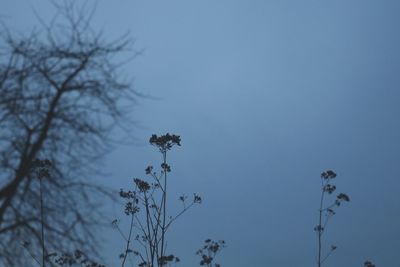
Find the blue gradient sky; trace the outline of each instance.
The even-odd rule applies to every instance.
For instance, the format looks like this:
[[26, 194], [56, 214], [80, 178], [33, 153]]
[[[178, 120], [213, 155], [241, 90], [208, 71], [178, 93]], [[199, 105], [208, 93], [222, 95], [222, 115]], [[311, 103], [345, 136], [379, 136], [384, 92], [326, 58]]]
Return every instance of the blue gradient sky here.
[[[338, 249], [324, 266], [361, 266], [368, 258], [380, 266], [399, 266], [400, 232], [400, 182], [399, 178], [400, 156], [400, 104], [400, 1], [353, 0], [253, 1], [226, 0], [112, 1], [99, 1], [94, 21], [97, 28], [102, 28], [110, 39], [128, 31], [136, 38], [135, 48], [144, 49], [144, 53], [126, 66], [126, 75], [135, 79], [135, 88], [143, 93], [158, 96], [159, 100], [142, 99], [132, 110], [132, 118], [140, 125], [133, 134], [137, 139], [137, 145], [120, 145], [105, 161], [105, 170], [111, 175], [100, 180], [117, 190], [129, 186], [132, 177], [142, 175], [144, 167], [158, 159], [156, 149], [146, 145], [149, 135], [169, 132], [181, 135], [183, 147], [173, 151], [170, 157], [173, 170], [170, 182], [172, 194], [199, 192], [205, 201], [178, 221], [170, 232], [169, 248], [183, 259], [180, 266], [196, 266], [198, 260], [194, 254], [206, 238], [225, 239], [228, 245], [218, 260], [224, 267], [300, 266], [307, 267], [315, 265], [316, 239], [313, 230], [316, 223], [320, 188], [319, 176], [322, 170], [333, 169], [339, 174], [336, 183], [339, 191], [347, 192], [352, 201], [339, 209], [328, 229], [327, 242], [338, 245]], [[35, 22], [32, 6], [46, 19], [53, 12], [46, 1], [22, 0], [2, 0], [0, 4], [0, 15], [7, 24], [26, 32]], [[122, 240], [111, 230], [104, 235], [104, 253], [108, 266], [118, 266], [117, 256], [123, 249]], [[105, 212], [106, 216], [124, 218], [117, 206]]]

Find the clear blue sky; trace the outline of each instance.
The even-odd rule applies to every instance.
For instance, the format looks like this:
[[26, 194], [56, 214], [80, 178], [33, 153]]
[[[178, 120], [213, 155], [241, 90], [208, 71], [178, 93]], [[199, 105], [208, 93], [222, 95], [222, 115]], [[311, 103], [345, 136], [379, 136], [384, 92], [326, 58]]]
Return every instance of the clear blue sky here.
[[[135, 89], [156, 96], [161, 100], [142, 99], [132, 110], [132, 117], [141, 126], [133, 133], [139, 144], [120, 146], [106, 159], [105, 171], [110, 173], [109, 179], [102, 178], [103, 182], [116, 189], [129, 186], [132, 177], [142, 175], [145, 166], [157, 159], [156, 149], [146, 145], [149, 135], [169, 132], [181, 135], [183, 147], [172, 151], [170, 164], [173, 168], [170, 184], [174, 194], [197, 192], [203, 196], [204, 203], [189, 212], [175, 224], [169, 236], [169, 246], [182, 260], [181, 266], [195, 266], [198, 260], [194, 254], [205, 238], [226, 239], [227, 246], [218, 261], [225, 267], [242, 267], [246, 266], [309, 267], [315, 265], [316, 239], [313, 230], [316, 223], [320, 187], [319, 174], [326, 169], [333, 169], [339, 174], [336, 183], [339, 191], [347, 192], [352, 201], [339, 209], [328, 228], [327, 241], [339, 247], [324, 266], [361, 266], [366, 258], [374, 261], [378, 267], [399, 266], [400, 232], [400, 181], [399, 177], [400, 157], [400, 74], [400, 0], [304, 0], [246, 1], [233, 0], [99, 1], [94, 20], [96, 27], [102, 28], [110, 39], [128, 31], [136, 38], [135, 48], [144, 50], [144, 54], [126, 66], [126, 76], [135, 78]], [[0, 15], [7, 24], [22, 31], [28, 30], [35, 22], [32, 6], [46, 18], [53, 12], [46, 1], [22, 0], [3, 0], [0, 4]], [[109, 266], [117, 266], [117, 256], [124, 246], [115, 232], [109, 231], [102, 237], [108, 241], [103, 250]], [[123, 218], [116, 207], [105, 213]]]

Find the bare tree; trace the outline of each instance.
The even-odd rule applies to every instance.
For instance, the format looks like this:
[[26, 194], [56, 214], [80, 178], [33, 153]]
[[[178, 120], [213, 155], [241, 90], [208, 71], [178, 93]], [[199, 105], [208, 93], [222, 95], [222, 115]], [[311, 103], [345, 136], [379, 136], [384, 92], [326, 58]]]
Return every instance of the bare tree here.
[[101, 186], [87, 178], [96, 168], [95, 162], [109, 150], [111, 144], [110, 131], [116, 126], [126, 125], [125, 113], [121, 105], [123, 101], [133, 102], [138, 96], [128, 82], [119, 78], [119, 68], [123, 65], [116, 60], [122, 58], [121, 53], [127, 51], [133, 43], [126, 35], [107, 43], [100, 32], [96, 32], [90, 27], [91, 7], [64, 0], [60, 6], [54, 2], [57, 14], [49, 24], [41, 22], [41, 28], [26, 35], [16, 35], [10, 29], [3, 25], [0, 48], [0, 265], [11, 266], [26, 266], [26, 259], [30, 260], [26, 248], [34, 257], [41, 258], [40, 249], [36, 252], [35, 248], [39, 248], [41, 243], [41, 225], [39, 181], [31, 171], [35, 158], [47, 159], [52, 163], [51, 174], [42, 182], [43, 198], [43, 223], [46, 241], [46, 253], [53, 251], [72, 251], [78, 247], [83, 253], [94, 253], [97, 249], [95, 227], [101, 218], [98, 209], [98, 199], [93, 194], [99, 193], [108, 194]]

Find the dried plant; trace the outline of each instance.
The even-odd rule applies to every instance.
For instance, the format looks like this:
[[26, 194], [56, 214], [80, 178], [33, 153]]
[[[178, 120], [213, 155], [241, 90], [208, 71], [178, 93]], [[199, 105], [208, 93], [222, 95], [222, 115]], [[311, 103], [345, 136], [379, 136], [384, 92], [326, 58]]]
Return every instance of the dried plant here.
[[52, 253], [48, 255], [46, 259], [54, 263], [58, 266], [76, 266], [78, 265], [84, 267], [107, 267], [94, 261], [88, 259], [86, 255], [81, 251], [80, 250], [76, 250], [72, 253], [61, 253], [63, 254], [59, 255], [56, 253]]
[[331, 245], [329, 251], [323, 256], [323, 248], [322, 239], [324, 232], [325, 234], [326, 227], [329, 221], [336, 213], [336, 209], [340, 206], [342, 202], [349, 202], [350, 198], [346, 194], [342, 193], [338, 194], [335, 200], [326, 206], [324, 202], [327, 195], [333, 194], [336, 190], [336, 186], [331, 182], [337, 175], [333, 170], [329, 170], [321, 173], [321, 194], [319, 210], [319, 216], [318, 223], [314, 229], [317, 234], [318, 243], [317, 266], [320, 267], [331, 254], [331, 253], [337, 249], [337, 245]]
[[364, 267], [376, 267], [375, 264], [374, 264], [370, 261], [365, 261], [364, 263]]
[[45, 209], [43, 199], [44, 193], [42, 184], [48, 182], [51, 177], [52, 169], [52, 164], [50, 160], [46, 159], [43, 160], [37, 159], [33, 162], [30, 173], [39, 181], [40, 201], [40, 215], [41, 233], [40, 237], [41, 251], [41, 262], [37, 256], [37, 252], [34, 246], [31, 245], [31, 243], [25, 240], [21, 242], [22, 247], [27, 251], [30, 256], [38, 265], [42, 267], [51, 266], [75, 266], [78, 264], [83, 267], [105, 267], [105, 266], [89, 259], [82, 250], [76, 250], [72, 253], [65, 252], [60, 254], [56, 252], [49, 253], [46, 248], [44, 227], [46, 223], [44, 217]]
[[199, 264], [202, 266], [213, 267], [219, 267], [222, 266], [218, 263], [214, 263], [217, 254], [225, 247], [225, 242], [224, 240], [214, 241], [210, 239], [206, 239], [204, 244], [202, 248], [197, 251], [196, 254], [200, 256], [201, 260]]
[[[140, 262], [137, 266], [144, 267], [163, 267], [180, 261], [180, 259], [172, 254], [167, 254], [166, 232], [170, 229], [171, 224], [195, 204], [200, 204], [202, 200], [200, 196], [195, 193], [189, 201], [187, 196], [182, 194], [179, 198], [183, 205], [182, 210], [173, 216], [169, 216], [167, 211], [168, 189], [168, 175], [171, 171], [171, 167], [167, 162], [167, 153], [172, 147], [181, 145], [181, 138], [176, 135], [172, 135], [168, 134], [162, 136], [152, 135], [149, 141], [151, 145], [155, 146], [162, 155], [161, 169], [159, 173], [155, 172], [153, 166], [149, 166], [144, 170], [148, 179], [133, 178], [133, 190], [125, 191], [121, 189], [120, 193], [120, 197], [126, 201], [125, 206], [125, 214], [130, 217], [130, 227], [127, 237], [120, 228], [117, 220], [112, 221], [114, 226], [122, 236], [126, 242], [126, 247], [124, 252], [119, 256], [122, 260], [121, 267], [125, 265], [127, 258], [130, 254], [136, 257]], [[134, 250], [132, 244], [134, 241], [136, 244]], [[136, 230], [137, 234], [132, 233]]]

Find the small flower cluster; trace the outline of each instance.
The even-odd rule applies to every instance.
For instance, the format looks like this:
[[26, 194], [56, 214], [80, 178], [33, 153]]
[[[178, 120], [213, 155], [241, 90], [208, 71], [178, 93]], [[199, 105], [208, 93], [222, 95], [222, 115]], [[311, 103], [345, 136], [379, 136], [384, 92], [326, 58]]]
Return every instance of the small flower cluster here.
[[321, 174], [321, 178], [326, 179], [332, 179], [336, 177], [337, 175], [334, 171], [330, 170], [328, 170], [322, 173]]
[[365, 261], [364, 263], [364, 267], [375, 267], [375, 263], [374, 265], [371, 261]]
[[146, 167], [145, 171], [146, 175], [149, 175], [153, 174], [153, 166], [149, 165], [150, 166]]
[[200, 266], [205, 266], [212, 267], [212, 266], [216, 267], [220, 267], [221, 265], [215, 262], [213, 266], [213, 262], [218, 252], [220, 252], [223, 247], [225, 247], [225, 242], [224, 240], [214, 241], [210, 239], [206, 239], [208, 240], [205, 240], [205, 243], [202, 248], [195, 253], [201, 257]]
[[196, 203], [201, 204], [202, 200], [202, 198], [198, 195], [194, 193], [194, 197], [193, 202]]
[[340, 201], [344, 201], [349, 202], [350, 200], [350, 198], [345, 193], [341, 193], [337, 196], [337, 200]]
[[50, 178], [50, 169], [52, 165], [51, 161], [47, 159], [42, 160], [38, 159], [35, 159], [32, 164], [31, 166], [32, 172], [33, 170], [36, 174], [37, 178], [41, 179], [44, 178]]
[[[201, 196], [195, 193], [193, 194], [193, 198], [191, 204], [191, 205], [194, 204], [200, 204], [202, 203], [202, 199]], [[184, 205], [184, 207], [186, 207], [188, 196], [184, 194], [180, 196], [179, 199]]]
[[125, 207], [124, 212], [126, 215], [132, 215], [140, 211], [138, 205], [139, 201], [137, 197], [135, 192], [131, 191], [123, 191], [121, 188], [120, 191], [120, 197], [125, 199], [128, 201], [125, 203]]
[[170, 165], [166, 164], [168, 163], [163, 163], [162, 162], [161, 167], [164, 173], [165, 172], [171, 172], [171, 168]]
[[337, 197], [335, 201], [335, 205], [340, 206], [341, 204], [341, 202], [349, 202], [350, 200], [350, 199], [347, 194], [343, 193], [339, 193], [341, 194], [337, 195]]
[[176, 135], [167, 133], [167, 134], [160, 136], [158, 136], [154, 134], [151, 137], [149, 141], [151, 145], [158, 147], [161, 153], [164, 153], [169, 150], [175, 145], [181, 146], [180, 142], [181, 142], [180, 136]]
[[[330, 183], [332, 179], [333, 179], [337, 177], [337, 175], [334, 171], [330, 170], [326, 171], [321, 174], [321, 178], [325, 183], [323, 187], [323, 190], [329, 194], [331, 194], [336, 190], [336, 186]], [[351, 200], [350, 199], [347, 194], [343, 193], [340, 193], [337, 197], [335, 201], [336, 206], [340, 206], [341, 202], [346, 201], [344, 202], [348, 202]]]
[[75, 266], [76, 264], [80, 264], [81, 266], [88, 267], [105, 267], [105, 265], [100, 264], [96, 262], [89, 260], [85, 257], [83, 252], [79, 250], [75, 250], [74, 253], [63, 253], [59, 257], [57, 253], [52, 253], [47, 255], [47, 260], [53, 259], [54, 263], [58, 264], [60, 266]]
[[158, 259], [159, 266], [165, 266], [169, 263], [174, 262], [180, 262], [180, 259], [177, 257], [171, 254], [167, 256], [163, 256]]
[[138, 178], [135, 178], [134, 181], [135, 184], [138, 188], [140, 192], [144, 192], [144, 193], [148, 191], [150, 188], [150, 184], [147, 182]]
[[127, 202], [125, 206], [124, 212], [126, 215], [130, 215], [135, 214], [140, 211], [139, 207], [132, 202]]
[[119, 193], [121, 198], [130, 199], [134, 199], [136, 197], [135, 192], [131, 191], [123, 191], [123, 188], [122, 190], [121, 188]]
[[336, 186], [334, 185], [328, 184], [324, 186], [324, 191], [330, 194], [331, 194], [336, 190]]

